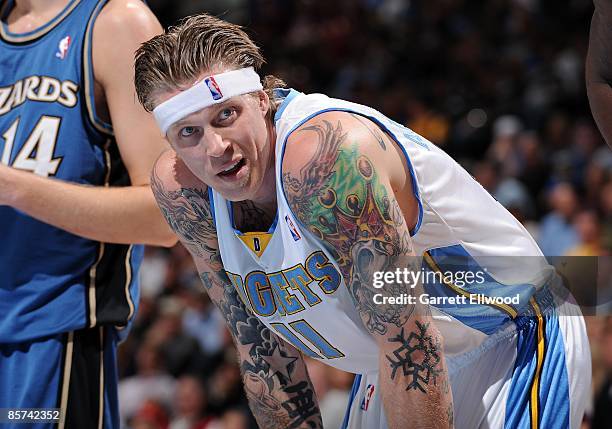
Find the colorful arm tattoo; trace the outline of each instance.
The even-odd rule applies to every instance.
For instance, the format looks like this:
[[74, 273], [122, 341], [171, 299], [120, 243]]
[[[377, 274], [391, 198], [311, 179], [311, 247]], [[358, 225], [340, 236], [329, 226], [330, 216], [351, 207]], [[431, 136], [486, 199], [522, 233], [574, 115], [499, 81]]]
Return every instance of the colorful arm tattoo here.
[[318, 138], [318, 148], [314, 157], [301, 168], [298, 176], [286, 171], [283, 176], [284, 185], [289, 203], [301, 222], [321, 239], [338, 264], [357, 307], [371, 333], [386, 334], [389, 324], [401, 327], [413, 311], [411, 306], [381, 305], [374, 304], [373, 297], [377, 292], [395, 296], [410, 292], [409, 288], [401, 283], [389, 285], [382, 289], [373, 288], [373, 274], [377, 271], [388, 271], [410, 262], [412, 250], [411, 243], [402, 213], [394, 197], [380, 181], [371, 161], [360, 153], [358, 144], [346, 144], [347, 136], [340, 122], [335, 126], [324, 120], [321, 125], [305, 127], [302, 132], [315, 131]]
[[[284, 171], [283, 180], [288, 202], [301, 222], [322, 241], [337, 262], [358, 311], [367, 329], [375, 336], [382, 336], [387, 350], [397, 345], [390, 355], [386, 355], [390, 378], [395, 381], [402, 379], [406, 381], [406, 390], [425, 392], [428, 385], [434, 384], [442, 371], [440, 345], [429, 324], [412, 317], [416, 305], [375, 304], [373, 297], [378, 293], [388, 296], [414, 295], [420, 288], [412, 289], [403, 282], [386, 283], [381, 289], [373, 287], [374, 272], [394, 271], [398, 268], [420, 270], [420, 265], [414, 256], [408, 229], [402, 212], [390, 187], [381, 181], [372, 161], [360, 152], [359, 144], [350, 142], [340, 122], [335, 125], [323, 119], [318, 124], [303, 128], [302, 132], [316, 132], [318, 146], [314, 157], [302, 166], [297, 174], [292, 171]], [[380, 130], [372, 130], [372, 124], [359, 119], [361, 125], [366, 126], [382, 151], [386, 149]]]

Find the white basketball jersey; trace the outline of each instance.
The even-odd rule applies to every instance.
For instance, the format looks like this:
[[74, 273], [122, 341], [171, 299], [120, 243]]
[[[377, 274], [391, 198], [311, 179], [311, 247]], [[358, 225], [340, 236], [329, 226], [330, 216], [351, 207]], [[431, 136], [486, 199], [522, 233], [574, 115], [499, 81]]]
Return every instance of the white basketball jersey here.
[[[425, 255], [423, 266], [425, 270], [486, 268], [485, 283], [459, 285], [446, 283], [430, 290], [432, 295], [459, 295], [468, 292], [486, 296], [507, 296], [519, 293], [524, 301], [545, 283], [551, 272], [533, 239], [520, 223], [459, 165], [438, 147], [410, 130], [392, 121], [371, 108], [317, 94], [306, 95], [292, 90], [284, 92], [286, 96], [275, 117], [277, 137], [275, 149], [276, 168], [277, 216], [268, 233], [241, 233], [234, 228], [231, 204], [212, 189], [211, 194], [221, 255], [226, 272], [245, 304], [267, 326], [304, 353], [345, 371], [363, 373], [378, 370], [378, 348], [361, 320], [338, 267], [319, 239], [299, 223], [289, 206], [283, 190], [281, 167], [285, 144], [289, 135], [306, 121], [320, 113], [332, 110], [352, 112], [370, 119], [395, 140], [405, 154], [419, 206], [419, 220], [411, 235], [416, 255]], [[462, 354], [479, 345], [490, 335], [511, 322], [523, 309], [507, 305], [469, 304], [431, 308], [437, 325], [445, 339], [445, 353], [449, 356]], [[465, 267], [443, 266], [450, 256], [460, 256], [469, 260]], [[522, 256], [520, 270], [511, 257]], [[505, 263], [486, 259], [492, 255]]]

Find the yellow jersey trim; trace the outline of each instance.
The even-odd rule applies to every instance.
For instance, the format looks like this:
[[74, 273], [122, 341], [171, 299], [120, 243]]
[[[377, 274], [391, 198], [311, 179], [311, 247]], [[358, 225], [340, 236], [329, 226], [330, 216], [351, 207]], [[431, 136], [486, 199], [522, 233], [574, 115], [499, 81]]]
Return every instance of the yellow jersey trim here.
[[539, 391], [540, 381], [545, 353], [545, 344], [544, 321], [541, 311], [535, 299], [531, 296], [530, 302], [535, 312], [537, 320], [537, 344], [536, 348], [537, 356], [536, 367], [530, 393], [530, 411], [531, 429], [539, 429], [539, 416], [540, 412], [539, 395]]
[[237, 235], [245, 244], [257, 257], [261, 257], [272, 237], [273, 233], [253, 232], [247, 232], [240, 235]]

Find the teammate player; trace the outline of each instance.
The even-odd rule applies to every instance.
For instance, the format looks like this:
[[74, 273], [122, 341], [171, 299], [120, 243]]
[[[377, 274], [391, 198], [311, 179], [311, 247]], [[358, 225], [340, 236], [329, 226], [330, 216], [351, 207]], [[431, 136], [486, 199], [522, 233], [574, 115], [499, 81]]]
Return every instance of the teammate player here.
[[594, 0], [595, 8], [591, 24], [588, 53], [586, 63], [586, 73], [587, 91], [593, 115], [602, 134], [608, 144], [612, 147], [612, 29], [612, 0]]
[[[126, 243], [172, 244], [175, 240], [159, 212], [148, 184], [153, 161], [166, 146], [154, 124], [136, 100], [133, 83], [133, 55], [139, 44], [161, 31], [159, 23], [142, 2], [134, 0], [21, 0], [1, 2], [0, 53], [0, 292], [0, 408], [61, 407], [66, 413], [61, 428], [118, 428], [115, 350], [117, 339], [134, 314], [138, 298], [137, 277], [143, 247]], [[29, 427], [56, 426], [45, 423]]]
[[[319, 94], [306, 95], [294, 90], [275, 89], [281, 82], [270, 76], [262, 82], [256, 71], [264, 61], [258, 49], [238, 26], [201, 14], [142, 45], [136, 56], [136, 87], [140, 101], [155, 117], [174, 150], [163, 154], [155, 166], [151, 185], [166, 219], [193, 256], [208, 293], [225, 316], [239, 351], [245, 390], [261, 428], [321, 427], [317, 401], [302, 358], [303, 354], [357, 375], [344, 425], [351, 428], [503, 428], [578, 428], [590, 388], [590, 360], [583, 320], [576, 307], [563, 302], [556, 293], [557, 279], [527, 231], [452, 159], [430, 142], [372, 109]], [[425, 295], [441, 299], [434, 306], [420, 300]], [[410, 275], [427, 275], [427, 281], [409, 282]], [[513, 296], [518, 302], [504, 303]]]

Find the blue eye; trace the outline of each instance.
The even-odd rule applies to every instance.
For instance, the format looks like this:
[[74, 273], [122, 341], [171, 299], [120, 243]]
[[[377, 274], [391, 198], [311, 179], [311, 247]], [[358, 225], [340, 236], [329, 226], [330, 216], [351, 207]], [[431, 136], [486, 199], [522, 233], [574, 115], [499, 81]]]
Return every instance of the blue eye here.
[[185, 138], [191, 137], [191, 136], [197, 132], [197, 127], [190, 126], [186, 126], [186, 127], [181, 128], [179, 132], [180, 137]]
[[219, 114], [219, 121], [224, 121], [230, 118], [234, 112], [235, 110], [232, 108], [225, 108], [227, 109], [223, 109]]

